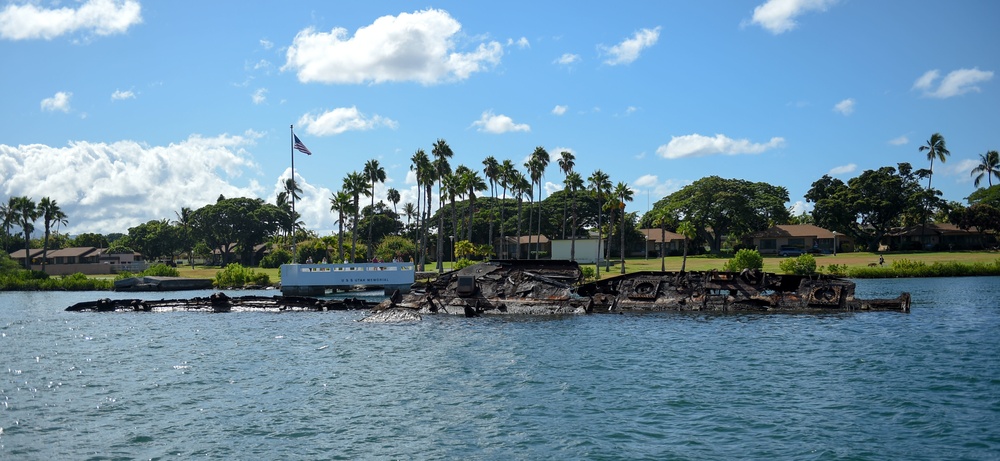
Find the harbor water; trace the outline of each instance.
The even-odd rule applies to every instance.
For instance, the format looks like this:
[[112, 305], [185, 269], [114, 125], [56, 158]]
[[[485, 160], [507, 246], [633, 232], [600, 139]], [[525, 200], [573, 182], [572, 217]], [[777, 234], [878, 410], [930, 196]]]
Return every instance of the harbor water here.
[[[1000, 277], [858, 280], [858, 297], [894, 297], [904, 290], [913, 293], [912, 313], [872, 312], [816, 314], [738, 314], [670, 313], [568, 316], [555, 318], [425, 316], [422, 322], [405, 324], [361, 324], [364, 312], [104, 313], [63, 311], [70, 304], [105, 297], [160, 299], [162, 294], [86, 292], [0, 292], [0, 459], [22, 460], [207, 459], [525, 459], [662, 460], [673, 459], [871, 459], [1000, 459]], [[168, 297], [202, 296], [210, 292], [179, 292]]]

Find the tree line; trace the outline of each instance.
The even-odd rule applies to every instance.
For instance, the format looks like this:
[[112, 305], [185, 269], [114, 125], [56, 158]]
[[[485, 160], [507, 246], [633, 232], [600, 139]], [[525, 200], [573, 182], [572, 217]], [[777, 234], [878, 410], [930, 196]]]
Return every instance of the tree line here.
[[[968, 198], [969, 205], [945, 201], [931, 183], [934, 162], [944, 163], [950, 154], [942, 136], [936, 133], [919, 149], [931, 164], [928, 169], [915, 169], [907, 162], [865, 171], [846, 182], [826, 175], [814, 182], [804, 198], [814, 206], [810, 214], [792, 216], [787, 189], [773, 184], [707, 176], [659, 200], [642, 218], [626, 209], [635, 192], [623, 181], [615, 183], [599, 168], [585, 178], [576, 169], [575, 154], [564, 150], [555, 157], [564, 188], [543, 198], [544, 174], [554, 158], [542, 147], [536, 147], [521, 166], [488, 155], [479, 166], [451, 165], [454, 153], [444, 139], [435, 140], [429, 153], [418, 148], [409, 159], [417, 181], [417, 202], [400, 204], [400, 192], [389, 187], [385, 202], [375, 200], [376, 186], [386, 181], [385, 170], [376, 159], [368, 160], [360, 171], [349, 172], [329, 200], [337, 225], [336, 235], [320, 236], [306, 228], [291, 203], [301, 197], [301, 190], [290, 177], [272, 204], [258, 198], [220, 198], [198, 209], [183, 208], [171, 219], [153, 220], [128, 229], [128, 234], [81, 234], [72, 242], [58, 233], [58, 226], [69, 222], [54, 200], [45, 197], [36, 205], [29, 197], [12, 197], [2, 208], [4, 248], [20, 245], [28, 251], [36, 220], [44, 225], [43, 262], [48, 249], [74, 243], [108, 248], [112, 251], [139, 251], [148, 260], [217, 253], [224, 264], [235, 259], [249, 265], [259, 264], [255, 246], [270, 243], [270, 266], [310, 258], [352, 262], [412, 258], [422, 270], [430, 260], [442, 271], [444, 261], [459, 256], [474, 255], [499, 258], [546, 257], [536, 236], [571, 240], [571, 259], [575, 259], [575, 240], [595, 233], [604, 240], [604, 258], [625, 258], [627, 249], [645, 242], [638, 228], [657, 228], [685, 235], [694, 249], [706, 246], [715, 254], [741, 237], [777, 224], [810, 223], [844, 234], [873, 250], [892, 228], [936, 221], [989, 231], [1000, 231], [1000, 192], [991, 180], [1000, 178], [1000, 159], [994, 150], [980, 156], [980, 163], [972, 171], [977, 188], [985, 177], [988, 187], [979, 189]], [[508, 236], [519, 243], [527, 235], [526, 253], [511, 253]], [[23, 235], [23, 240], [10, 233], [16, 226]]]

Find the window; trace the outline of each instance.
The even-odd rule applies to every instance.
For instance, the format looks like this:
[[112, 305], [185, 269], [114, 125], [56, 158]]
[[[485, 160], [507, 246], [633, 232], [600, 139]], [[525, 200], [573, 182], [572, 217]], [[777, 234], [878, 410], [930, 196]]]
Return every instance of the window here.
[[776, 249], [776, 240], [774, 239], [762, 239], [760, 245], [761, 245], [761, 249], [768, 250], [772, 250]]

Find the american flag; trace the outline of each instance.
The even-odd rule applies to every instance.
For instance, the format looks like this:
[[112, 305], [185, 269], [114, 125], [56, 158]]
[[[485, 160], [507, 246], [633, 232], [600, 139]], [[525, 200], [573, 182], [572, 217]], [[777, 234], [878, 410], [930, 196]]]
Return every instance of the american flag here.
[[309, 149], [301, 142], [297, 136], [293, 134], [294, 142], [293, 147], [297, 150], [308, 155], [312, 155]]

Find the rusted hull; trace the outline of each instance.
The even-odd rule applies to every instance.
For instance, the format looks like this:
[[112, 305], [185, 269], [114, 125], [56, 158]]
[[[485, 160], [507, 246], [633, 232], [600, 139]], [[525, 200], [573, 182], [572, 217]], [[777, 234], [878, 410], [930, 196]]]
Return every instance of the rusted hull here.
[[907, 292], [894, 299], [856, 299], [854, 282], [837, 277], [784, 275], [754, 271], [732, 272], [641, 272], [627, 274], [577, 286], [582, 274], [577, 264], [566, 261], [519, 261], [491, 261], [444, 274], [424, 286], [417, 286], [406, 296], [396, 296], [376, 307], [375, 311], [393, 308], [406, 308], [421, 313], [440, 313], [472, 316], [494, 314], [521, 314], [538, 315], [649, 311], [785, 312], [808, 311], [887, 311], [910, 312], [910, 296]]
[[315, 298], [288, 296], [250, 296], [230, 297], [220, 292], [207, 297], [198, 297], [187, 299], [168, 299], [154, 300], [132, 299], [103, 299], [95, 301], [77, 303], [67, 308], [66, 311], [85, 311], [108, 312], [136, 311], [141, 312], [185, 311], [229, 312], [242, 311], [315, 311], [371, 309], [375, 304], [358, 299], [324, 300]]

